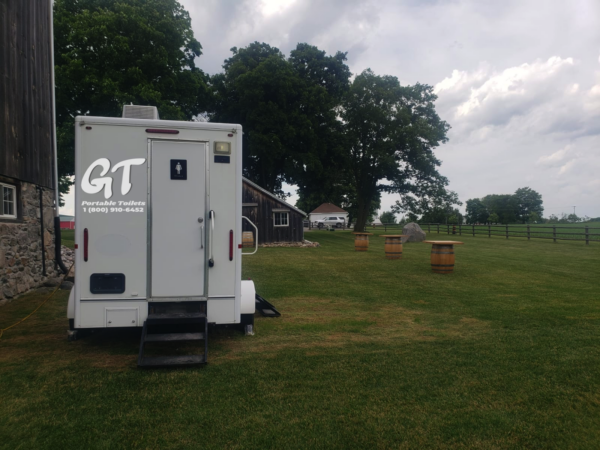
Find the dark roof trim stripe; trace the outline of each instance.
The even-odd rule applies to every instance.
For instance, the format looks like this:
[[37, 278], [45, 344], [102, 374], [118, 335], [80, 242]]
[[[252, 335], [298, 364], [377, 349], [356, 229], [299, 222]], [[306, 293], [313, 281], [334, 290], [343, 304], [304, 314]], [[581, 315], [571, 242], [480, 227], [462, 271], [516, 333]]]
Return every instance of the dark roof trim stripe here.
[[259, 190], [272, 198], [277, 201], [289, 207], [295, 211], [303, 215], [303, 216], [307, 216], [307, 213], [289, 204], [283, 200], [275, 196], [275, 195], [261, 187], [256, 184], [248, 179], [244, 177], [243, 178], [243, 182], [247, 183], [251, 186]]

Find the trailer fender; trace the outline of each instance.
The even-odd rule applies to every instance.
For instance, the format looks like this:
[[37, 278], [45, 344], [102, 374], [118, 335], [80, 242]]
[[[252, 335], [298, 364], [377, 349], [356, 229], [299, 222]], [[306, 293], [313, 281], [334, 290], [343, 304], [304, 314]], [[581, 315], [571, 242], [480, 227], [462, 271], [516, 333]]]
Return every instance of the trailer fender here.
[[256, 293], [255, 288], [253, 281], [249, 280], [241, 280], [241, 314], [255, 314], [255, 297]]
[[68, 303], [67, 312], [67, 318], [70, 319], [74, 319], [75, 317], [75, 313], [74, 309], [75, 299], [74, 300], [75, 294], [75, 290], [73, 287], [70, 292]]

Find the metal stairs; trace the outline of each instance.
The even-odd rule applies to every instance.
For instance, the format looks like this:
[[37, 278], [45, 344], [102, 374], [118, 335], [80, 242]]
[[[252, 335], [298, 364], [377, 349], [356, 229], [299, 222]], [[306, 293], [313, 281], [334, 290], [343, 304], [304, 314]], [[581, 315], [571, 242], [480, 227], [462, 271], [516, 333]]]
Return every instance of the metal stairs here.
[[[138, 362], [138, 367], [183, 367], [207, 363], [208, 339], [208, 326], [206, 314], [206, 302], [199, 302], [198, 309], [190, 311], [189, 305], [182, 306], [164, 305], [153, 306], [144, 324], [141, 338]], [[196, 342], [204, 341], [204, 354], [172, 355], [145, 355], [147, 343], [169, 343]], [[154, 349], [150, 348], [152, 354]]]

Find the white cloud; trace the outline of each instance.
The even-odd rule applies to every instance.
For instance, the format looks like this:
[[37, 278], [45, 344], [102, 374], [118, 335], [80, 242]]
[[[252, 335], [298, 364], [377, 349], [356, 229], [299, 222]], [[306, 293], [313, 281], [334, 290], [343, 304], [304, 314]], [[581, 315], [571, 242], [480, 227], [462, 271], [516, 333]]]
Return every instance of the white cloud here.
[[538, 164], [545, 165], [554, 165], [564, 160], [568, 153], [572, 151], [572, 145], [568, 145], [563, 148], [549, 155], [545, 155], [541, 156], [538, 160]]
[[554, 56], [545, 61], [536, 60], [532, 63], [526, 63], [497, 72], [484, 71], [480, 70], [471, 75], [463, 72], [458, 77], [456, 70], [451, 77], [437, 84], [435, 88], [441, 97], [447, 92], [453, 90], [455, 95], [462, 92], [464, 100], [454, 107], [453, 115], [454, 121], [468, 123], [468, 128], [474, 128], [486, 125], [498, 126], [505, 125], [514, 117], [525, 115], [534, 109], [551, 100], [557, 94], [556, 89], [563, 84], [565, 72], [574, 65], [573, 59]]
[[261, 0], [262, 5], [261, 10], [264, 16], [269, 16], [273, 14], [280, 13], [287, 9], [296, 1], [294, 0]]

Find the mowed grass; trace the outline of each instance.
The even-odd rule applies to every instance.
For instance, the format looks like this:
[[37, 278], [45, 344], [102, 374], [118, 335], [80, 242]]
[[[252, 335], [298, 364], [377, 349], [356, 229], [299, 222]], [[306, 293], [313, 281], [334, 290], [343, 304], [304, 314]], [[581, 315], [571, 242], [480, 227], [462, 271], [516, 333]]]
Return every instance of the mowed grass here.
[[71, 249], [74, 249], [75, 239], [74, 235], [75, 231], [73, 230], [61, 230], [61, 239], [62, 245], [63, 245]]
[[[253, 278], [260, 294], [274, 304], [283, 315], [278, 319], [256, 318], [256, 335], [248, 338], [232, 330], [212, 331], [209, 343], [209, 364], [202, 368], [145, 370], [135, 368], [140, 331], [105, 331], [75, 342], [67, 342], [65, 312], [68, 292], [62, 291], [29, 320], [6, 332], [0, 343], [0, 448], [516, 448], [598, 448], [600, 441], [600, 300], [599, 295], [600, 247], [597, 243], [532, 241], [461, 236], [464, 246], [456, 246], [456, 273], [445, 276], [431, 273], [428, 244], [406, 244], [401, 262], [384, 259], [384, 239], [373, 235], [368, 253], [355, 252], [351, 232], [307, 232], [305, 238], [322, 243], [320, 248], [267, 248], [243, 259], [244, 278]], [[44, 299], [41, 292], [18, 299], [0, 309], [0, 328], [22, 317]], [[448, 239], [448, 235], [431, 233], [428, 238]]]

